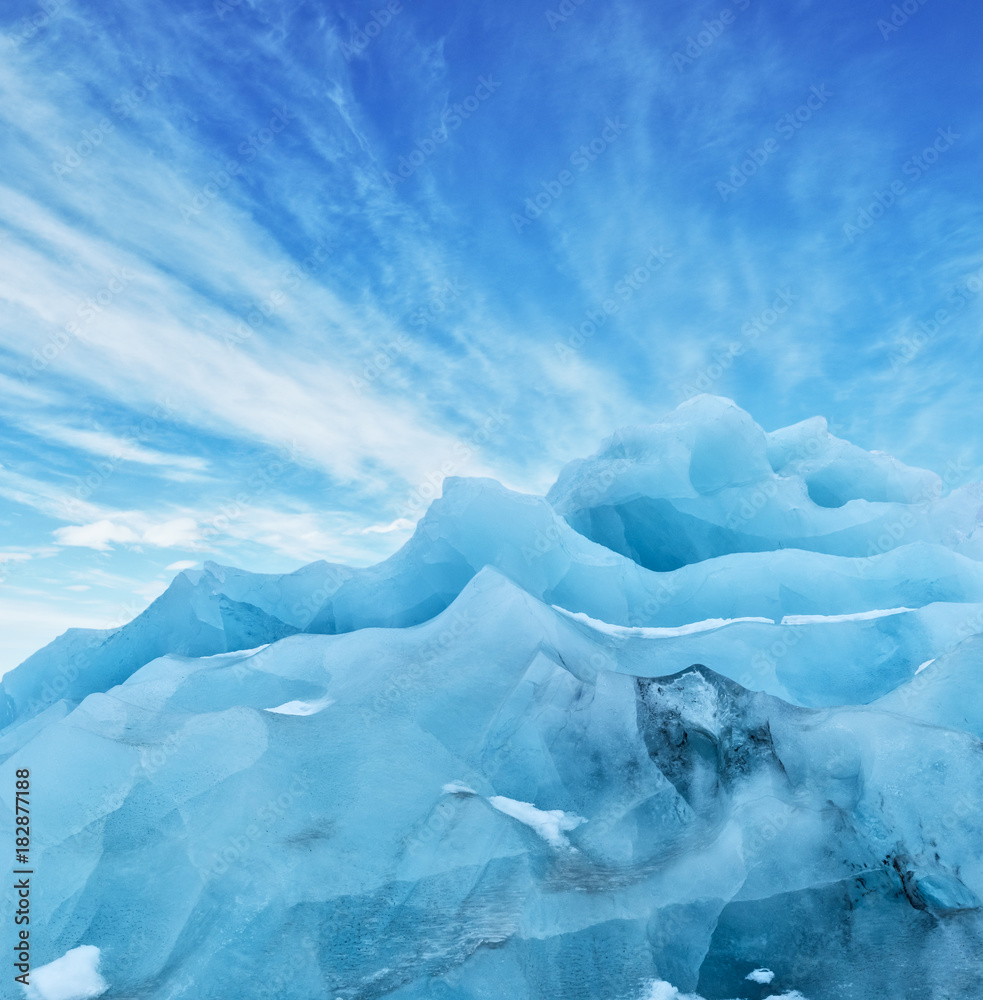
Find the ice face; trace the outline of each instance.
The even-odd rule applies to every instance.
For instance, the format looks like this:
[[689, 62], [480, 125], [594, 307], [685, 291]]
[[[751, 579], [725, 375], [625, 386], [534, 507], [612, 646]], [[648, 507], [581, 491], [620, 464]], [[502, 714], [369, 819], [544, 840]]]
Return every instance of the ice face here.
[[[33, 829], [32, 961], [42, 989], [44, 968], [96, 976], [108, 995], [174, 1000], [222, 997], [344, 1000], [506, 997], [575, 1000], [976, 997], [983, 967], [983, 722], [979, 664], [983, 634], [983, 582], [965, 488], [958, 497], [909, 498], [936, 478], [833, 440], [812, 454], [818, 421], [767, 434], [726, 400], [699, 399], [656, 426], [622, 433], [607, 458], [568, 467], [548, 500], [514, 493], [489, 480], [450, 480], [404, 549], [378, 566], [356, 571], [318, 563], [281, 578], [215, 566], [182, 575], [144, 615], [111, 633], [68, 633], [3, 679], [0, 811], [13, 836], [15, 771], [31, 769]], [[772, 544], [696, 556], [709, 524], [774, 479], [783, 480], [756, 537]], [[577, 514], [630, 504], [634, 498], [683, 503], [699, 523], [619, 512], [616, 520], [649, 547], [615, 546], [577, 531], [615, 517]], [[876, 533], [908, 507], [915, 522], [883, 548]], [[642, 564], [671, 536], [671, 570]], [[863, 532], [874, 551], [855, 553]]]
[[664, 571], [724, 554], [794, 548], [839, 555], [865, 557], [919, 540], [979, 552], [979, 534], [973, 539], [981, 497], [978, 486], [943, 496], [945, 484], [937, 474], [907, 467], [886, 455], [867, 452], [831, 435], [821, 417], [768, 434], [730, 400], [698, 395], [657, 425], [622, 431], [610, 438], [595, 456], [568, 464], [547, 496], [554, 506], [580, 533], [652, 569]]

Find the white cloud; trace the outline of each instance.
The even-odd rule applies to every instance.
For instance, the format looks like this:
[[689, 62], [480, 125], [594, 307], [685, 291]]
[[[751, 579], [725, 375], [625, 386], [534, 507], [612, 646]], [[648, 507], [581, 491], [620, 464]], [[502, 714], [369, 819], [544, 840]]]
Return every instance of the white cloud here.
[[345, 533], [352, 534], [385, 534], [397, 531], [404, 531], [411, 530], [415, 527], [415, 523], [408, 519], [400, 517], [387, 524], [381, 524], [373, 525], [363, 528], [358, 528], [348, 529]]
[[80, 521], [101, 519], [106, 516], [106, 510], [94, 504], [74, 496], [53, 484], [0, 467], [0, 496], [15, 502], [32, 508], [48, 516], [61, 521]]
[[120, 513], [116, 519], [104, 518], [92, 523], [66, 526], [56, 529], [53, 533], [55, 539], [60, 545], [91, 548], [103, 551], [108, 550], [112, 544], [145, 544], [160, 548], [194, 548], [200, 543], [200, 534], [197, 523], [193, 517], [181, 517], [155, 524], [148, 524], [148, 515], [141, 513]]
[[[451, 452], [454, 436], [432, 428], [426, 416], [388, 394], [355, 389], [342, 365], [300, 357], [256, 337], [231, 348], [222, 338], [239, 320], [155, 266], [61, 223], [49, 210], [12, 190], [2, 189], [2, 211], [19, 226], [49, 239], [51, 252], [42, 254], [23, 244], [18, 247], [19, 269], [0, 278], [0, 291], [43, 328], [72, 322], [78, 303], [104, 282], [104, 273], [125, 267], [136, 276], [86, 331], [85, 344], [70, 339], [50, 364], [113, 398], [139, 409], [162, 393], [174, 398], [181, 420], [279, 447], [295, 447], [312, 463], [342, 478], [357, 476], [373, 461], [412, 480], [429, 466], [429, 456]], [[373, 343], [391, 334], [388, 322], [371, 311], [354, 312], [322, 286], [311, 283], [303, 290], [306, 304], [337, 337], [337, 350], [361, 357], [364, 343]], [[269, 283], [266, 275], [283, 271], [291, 262], [287, 257], [271, 258], [267, 239], [254, 231], [234, 232], [246, 223], [223, 218], [218, 204], [209, 224], [214, 228], [220, 220], [229, 227], [209, 233], [217, 249], [232, 240], [241, 250], [236, 259], [243, 294]], [[103, 451], [117, 449], [120, 441], [92, 433], [63, 429], [58, 433], [82, 447]], [[87, 281], [58, 263], [66, 257], [85, 261], [92, 276]], [[32, 352], [20, 337], [6, 337], [8, 347], [28, 360]], [[151, 459], [146, 449], [129, 449], [135, 461]], [[281, 310], [282, 320], [299, 319], [286, 304]]]
[[202, 518], [203, 532], [214, 547], [245, 543], [262, 546], [277, 554], [299, 562], [308, 562], [321, 557], [330, 561], [362, 565], [389, 555], [399, 541], [391, 533], [373, 533], [363, 538], [378, 538], [377, 552], [367, 552], [364, 545], [353, 541], [350, 545], [345, 539], [354, 535], [351, 523], [358, 515], [334, 511], [322, 512], [306, 509], [296, 501], [291, 509], [269, 506], [244, 507], [237, 515], [227, 520]]
[[196, 567], [199, 563], [194, 560], [181, 560], [174, 562], [165, 567], [165, 571], [178, 572]]
[[208, 462], [199, 457], [170, 454], [142, 447], [130, 439], [120, 437], [101, 431], [94, 431], [71, 428], [49, 423], [39, 423], [30, 428], [33, 433], [85, 451], [117, 461], [121, 460], [163, 468], [169, 467], [190, 471], [202, 471], [208, 468]]
[[55, 530], [53, 534], [56, 541], [64, 546], [87, 547], [102, 551], [108, 550], [112, 543], [131, 543], [140, 541], [140, 537], [128, 526], [105, 519], [89, 524], [64, 526]]
[[151, 527], [145, 530], [142, 537], [142, 541], [154, 546], [162, 548], [170, 548], [174, 547], [187, 548], [196, 547], [200, 540], [200, 533], [196, 520], [191, 517], [181, 517]]

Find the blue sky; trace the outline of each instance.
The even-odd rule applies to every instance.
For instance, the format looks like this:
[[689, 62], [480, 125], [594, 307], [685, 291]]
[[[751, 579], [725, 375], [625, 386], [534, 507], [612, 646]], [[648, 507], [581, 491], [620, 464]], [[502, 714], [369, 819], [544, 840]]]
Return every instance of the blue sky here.
[[983, 288], [979, 38], [983, 12], [969, 0], [660, 2], [356, 2], [10, 0], [0, 13], [0, 113], [4, 118], [0, 182], [0, 552], [3, 564], [0, 672], [71, 625], [107, 627], [132, 618], [179, 569], [206, 559], [283, 572], [318, 557], [365, 565], [396, 550], [444, 474], [493, 475], [515, 489], [544, 492], [566, 460], [590, 453], [617, 426], [655, 420], [699, 388], [732, 397], [768, 430], [823, 413], [839, 435], [929, 468], [978, 479], [983, 452], [978, 385]]

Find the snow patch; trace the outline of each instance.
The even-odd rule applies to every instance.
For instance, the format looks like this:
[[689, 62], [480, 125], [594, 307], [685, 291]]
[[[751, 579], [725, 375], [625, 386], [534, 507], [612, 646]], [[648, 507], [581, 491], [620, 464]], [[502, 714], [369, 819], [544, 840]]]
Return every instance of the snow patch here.
[[569, 841], [564, 834], [574, 829], [587, 820], [573, 814], [568, 814], [561, 810], [541, 810], [531, 804], [500, 796], [492, 796], [487, 800], [495, 809], [530, 827], [553, 847], [562, 848], [570, 847]]
[[267, 643], [262, 645], [248, 649], [230, 651], [202, 656], [196, 658], [202, 660], [216, 660], [224, 658], [245, 658], [266, 649], [272, 643]]
[[780, 624], [785, 625], [791, 625], [814, 624], [869, 620], [911, 612], [917, 609], [905, 607], [834, 615], [787, 615], [783, 617]]
[[774, 972], [768, 969], [762, 968], [758, 968], [749, 973], [745, 978], [746, 980], [765, 985], [770, 984], [774, 978]]
[[477, 795], [476, 791], [463, 782], [456, 780], [451, 782], [444, 784], [442, 788], [443, 793], [447, 794], [466, 795]]
[[318, 713], [334, 703], [334, 699], [327, 696], [317, 701], [309, 702], [294, 700], [273, 708], [266, 708], [265, 711], [276, 714], [299, 716], [310, 716]]
[[915, 672], [915, 675], [917, 675], [928, 667], [935, 662], [936, 658], [932, 658], [924, 662], [919, 666]]
[[708, 619], [679, 626], [652, 627], [646, 626], [624, 626], [612, 624], [593, 618], [582, 612], [573, 612], [554, 604], [553, 608], [574, 620], [586, 625], [599, 632], [614, 636], [644, 638], [668, 638], [705, 632], [742, 622], [759, 623], [771, 625], [775, 624], [774, 619], [758, 617], [748, 617]]
[[663, 980], [655, 980], [648, 986], [649, 992], [644, 995], [640, 1000], [704, 1000], [704, 998], [696, 994], [681, 994], [678, 989], [668, 982]]
[[100, 996], [109, 989], [109, 985], [98, 972], [100, 949], [89, 944], [72, 949], [59, 959], [31, 971], [31, 984], [24, 990], [28, 1000], [86, 1000]]
[[[705, 1000], [701, 995], [680, 993], [678, 989], [668, 982], [663, 980], [655, 980], [648, 986], [648, 992], [639, 1000]], [[760, 969], [747, 976], [745, 979], [764, 984], [770, 984], [774, 974], [768, 970]], [[800, 992], [793, 990], [778, 995], [772, 994], [765, 1000], [808, 1000]], [[768, 978], [752, 979], [756, 974], [767, 974]]]

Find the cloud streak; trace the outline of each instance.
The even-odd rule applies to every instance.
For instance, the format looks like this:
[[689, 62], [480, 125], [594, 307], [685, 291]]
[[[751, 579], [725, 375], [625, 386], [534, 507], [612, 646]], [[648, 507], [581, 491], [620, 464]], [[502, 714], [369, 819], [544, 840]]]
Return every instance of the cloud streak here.
[[[968, 300], [907, 366], [884, 361], [980, 264], [976, 110], [983, 85], [969, 40], [975, 15], [926, 6], [914, 30], [880, 31], [883, 5], [733, 3], [730, 23], [677, 1], [653, 7], [634, 0], [535, 10], [514, 2], [447, 8], [431, 3], [284, 6], [270, 1], [192, 5], [179, 0], [116, 4], [111, 18], [92, 0], [0, 14], [0, 110], [9, 139], [0, 169], [0, 419], [12, 430], [0, 447], [1, 549], [48, 553], [17, 568], [23, 590], [76, 586], [110, 567], [119, 583], [93, 589], [107, 617], [138, 585], [205, 553], [271, 571], [321, 556], [366, 564], [394, 550], [446, 475], [493, 475], [515, 488], [544, 491], [564, 461], [589, 452], [616, 426], [653, 420], [680, 401], [687, 380], [720, 367], [712, 390], [733, 397], [768, 428], [825, 412], [859, 442], [922, 465], [981, 452], [972, 383], [982, 300]], [[842, 229], [943, 127], [961, 135], [858, 240]], [[741, 330], [790, 287], [800, 301], [740, 353]], [[932, 75], [931, 66], [961, 66], [958, 86]]]

